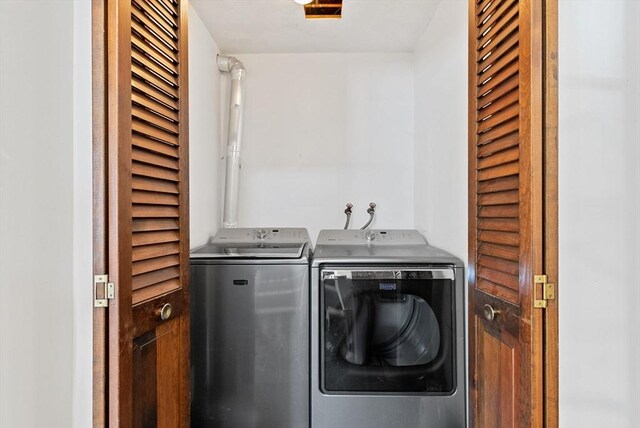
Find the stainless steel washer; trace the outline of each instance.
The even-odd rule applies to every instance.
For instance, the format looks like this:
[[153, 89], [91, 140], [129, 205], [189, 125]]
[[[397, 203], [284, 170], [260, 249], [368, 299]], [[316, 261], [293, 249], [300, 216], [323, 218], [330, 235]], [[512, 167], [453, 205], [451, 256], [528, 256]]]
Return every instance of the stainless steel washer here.
[[311, 289], [311, 428], [351, 427], [356, 428], [460, 428], [466, 425], [466, 389], [464, 348], [464, 270], [462, 262], [448, 253], [428, 245], [420, 233], [414, 230], [327, 230], [320, 232], [312, 262]]
[[308, 349], [309, 309], [309, 262], [311, 246], [306, 229], [266, 229], [225, 229], [220, 231], [211, 243], [193, 251], [191, 255], [191, 331], [192, 426], [224, 428], [307, 428], [309, 424], [309, 353]]

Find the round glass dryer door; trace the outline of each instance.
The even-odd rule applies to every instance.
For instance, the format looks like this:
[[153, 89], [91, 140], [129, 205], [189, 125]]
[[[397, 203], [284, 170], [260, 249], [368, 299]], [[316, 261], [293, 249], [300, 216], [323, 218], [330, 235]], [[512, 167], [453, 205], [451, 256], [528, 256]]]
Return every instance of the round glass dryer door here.
[[434, 269], [413, 269], [347, 270], [326, 268], [321, 274], [321, 304], [323, 308], [323, 319], [321, 331], [321, 387], [325, 394], [393, 394], [448, 395], [455, 391], [454, 269], [450, 268]]

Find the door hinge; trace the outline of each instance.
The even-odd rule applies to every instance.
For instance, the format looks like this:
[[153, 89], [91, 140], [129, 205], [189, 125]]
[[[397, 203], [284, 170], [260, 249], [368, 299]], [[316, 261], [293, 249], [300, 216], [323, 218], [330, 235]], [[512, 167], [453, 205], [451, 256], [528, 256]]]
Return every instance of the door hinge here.
[[[555, 285], [547, 282], [547, 275], [534, 275], [534, 308], [547, 308], [547, 301], [555, 299]], [[542, 299], [536, 299], [538, 285], [542, 285]]]
[[108, 307], [109, 303], [107, 302], [115, 298], [115, 288], [114, 283], [110, 283], [108, 279], [108, 275], [94, 275], [94, 307]]

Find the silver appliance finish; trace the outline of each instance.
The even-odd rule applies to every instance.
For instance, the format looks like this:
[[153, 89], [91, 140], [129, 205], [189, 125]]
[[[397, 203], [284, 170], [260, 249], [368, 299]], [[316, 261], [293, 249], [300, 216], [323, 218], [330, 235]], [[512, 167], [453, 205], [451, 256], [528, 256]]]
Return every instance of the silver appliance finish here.
[[[464, 264], [452, 255], [429, 245], [419, 232], [412, 230], [326, 230], [320, 232], [312, 260], [311, 281], [311, 428], [458, 428], [466, 426], [466, 386], [464, 324]], [[324, 352], [321, 337], [324, 306], [320, 287], [324, 274], [368, 274], [376, 277], [388, 274], [399, 276], [401, 270], [412, 271], [431, 271], [434, 278], [453, 278], [454, 296], [455, 342], [455, 388], [452, 394], [429, 395], [410, 393], [379, 394], [373, 393], [333, 393], [323, 392], [322, 368]]]
[[308, 285], [309, 274], [310, 242], [306, 229], [266, 229], [222, 229], [211, 243], [192, 252], [191, 261], [191, 325], [192, 427], [243, 428], [307, 428], [309, 424]]

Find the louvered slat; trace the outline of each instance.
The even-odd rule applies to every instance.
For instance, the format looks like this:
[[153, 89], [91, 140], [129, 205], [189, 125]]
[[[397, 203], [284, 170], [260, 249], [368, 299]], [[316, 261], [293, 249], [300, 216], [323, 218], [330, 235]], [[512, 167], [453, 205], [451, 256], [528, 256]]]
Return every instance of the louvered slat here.
[[481, 32], [477, 45], [478, 49], [481, 49], [487, 45], [495, 36], [505, 29], [511, 21], [517, 18], [518, 14], [518, 2], [514, 2], [507, 10], [504, 14], [500, 16], [493, 26]]
[[146, 69], [164, 80], [168, 83], [174, 86], [177, 86], [176, 76], [171, 70], [166, 68], [159, 62], [155, 60], [155, 58], [148, 56], [141, 52], [136, 49], [132, 49], [132, 59], [136, 62], [145, 67]]
[[137, 132], [143, 135], [162, 142], [176, 146], [180, 143], [178, 137], [174, 134], [153, 126], [144, 121], [136, 120], [134, 118], [132, 125], [133, 131]]
[[132, 179], [133, 184], [132, 187], [134, 189], [144, 190], [157, 192], [178, 194], [179, 191], [177, 183], [169, 181], [134, 175]]
[[162, 269], [173, 266], [178, 266], [180, 262], [178, 255], [172, 255], [168, 256], [160, 257], [157, 258], [145, 260], [133, 263], [133, 275], [137, 275]]
[[515, 146], [519, 145], [519, 137], [517, 132], [513, 133], [485, 144], [478, 147], [478, 157], [481, 158], [486, 157], [490, 155]]
[[[495, 49], [492, 47], [490, 51], [486, 54], [487, 56], [480, 59], [476, 68], [478, 73], [482, 72], [484, 70], [491, 64], [502, 58], [505, 54], [518, 47], [518, 33], [514, 31], [515, 32], [507, 34], [508, 39], [499, 45], [495, 44]], [[503, 40], [498, 40], [499, 43]]]
[[132, 303], [135, 305], [143, 302], [158, 296], [164, 295], [176, 290], [180, 290], [180, 282], [178, 278], [177, 278], [148, 286], [137, 290], [133, 290], [132, 295]]
[[477, 276], [485, 279], [494, 283], [514, 290], [518, 290], [518, 276], [509, 274], [492, 269], [483, 267], [479, 267], [477, 270]]
[[178, 113], [172, 109], [168, 108], [163, 104], [158, 102], [154, 99], [150, 97], [145, 94], [139, 93], [136, 91], [132, 91], [132, 101], [137, 104], [155, 113], [175, 122], [179, 121], [178, 120]]
[[478, 246], [478, 255], [486, 255], [499, 258], [513, 261], [518, 263], [519, 257], [519, 251], [517, 247], [498, 244], [486, 243], [479, 241]]
[[181, 248], [181, 238], [184, 234], [180, 217], [185, 201], [181, 192], [182, 169], [180, 142], [182, 125], [180, 121], [180, 40], [178, 32], [178, 6], [171, 0], [133, 0], [131, 14], [131, 80], [132, 158], [131, 170], [132, 176], [132, 224], [133, 298], [134, 304], [180, 288], [182, 263]]
[[498, 217], [508, 217], [517, 218], [519, 213], [517, 204], [506, 204], [502, 205], [478, 206], [478, 218], [487, 217], [493, 218]]
[[179, 254], [180, 251], [178, 243], [169, 243], [167, 244], [156, 244], [138, 247], [134, 247], [132, 253], [132, 258], [134, 262], [138, 261], [170, 255], [175, 254]]
[[177, 27], [178, 23], [173, 14], [162, 6], [159, 0], [146, 0], [146, 4], [150, 6], [165, 22], [174, 27]]
[[477, 165], [479, 170], [488, 168], [500, 165], [514, 161], [518, 160], [519, 156], [519, 151], [518, 147], [514, 147], [507, 150], [500, 151], [479, 159]]
[[513, 162], [485, 169], [478, 172], [478, 180], [481, 181], [518, 174], [519, 172], [519, 162]]
[[177, 51], [177, 47], [176, 40], [174, 37], [174, 35], [166, 31], [157, 21], [153, 19], [144, 11], [134, 7], [132, 10], [132, 16], [143, 25], [158, 38], [162, 40], [166, 45], [171, 46]]
[[476, 285], [478, 289], [486, 292], [492, 295], [507, 301], [516, 302], [518, 299], [518, 291], [512, 289], [499, 284], [494, 283], [483, 278], [477, 278]]
[[484, 33], [495, 24], [498, 19], [502, 17], [510, 11], [517, 0], [507, 0], [500, 2], [494, 2], [493, 6], [489, 12], [489, 13], [483, 15], [484, 18], [476, 24], [479, 30], [479, 35]]
[[158, 166], [146, 164], [134, 161], [132, 167], [132, 171], [134, 175], [142, 176], [177, 182], [179, 179], [179, 173], [173, 170], [165, 168]]
[[483, 133], [478, 136], [478, 144], [483, 145], [490, 142], [508, 135], [514, 132], [517, 132], [519, 128], [519, 122], [518, 118], [514, 118], [514, 119], [504, 123], [488, 131]]
[[154, 151], [142, 150], [137, 148], [134, 142], [134, 147], [132, 151], [132, 158], [137, 161], [153, 165], [155, 165], [175, 170], [179, 170], [179, 163], [175, 158], [152, 152]]
[[145, 81], [149, 84], [163, 92], [173, 98], [178, 98], [178, 92], [177, 88], [170, 83], [154, 74], [145, 68], [140, 66], [139, 66], [135, 61], [132, 65], [132, 73], [136, 76]]
[[133, 213], [133, 218], [163, 218], [168, 217], [179, 218], [179, 212], [178, 208], [174, 206], [156, 205], [152, 205], [134, 204], [132, 209]]
[[168, 230], [179, 230], [179, 223], [177, 220], [169, 218], [164, 219], [160, 219], [134, 219], [133, 221], [132, 228], [133, 232], [155, 231]]
[[478, 196], [478, 205], [484, 206], [497, 205], [514, 204], [519, 202], [519, 194], [517, 190], [508, 191], [491, 193], [482, 194]]
[[132, 76], [132, 88], [137, 91], [163, 104], [167, 107], [173, 110], [178, 110], [178, 104], [177, 100], [173, 97], [152, 86], [143, 79], [135, 76]]
[[507, 108], [518, 102], [518, 94], [515, 90], [510, 92], [496, 101], [492, 102], [487, 105], [482, 107], [478, 112], [478, 120], [483, 120], [494, 114]]
[[477, 263], [480, 266], [490, 268], [495, 270], [513, 275], [518, 275], [519, 271], [519, 265], [515, 262], [493, 257], [484, 255], [483, 255], [478, 258]]
[[477, 226], [479, 230], [491, 230], [498, 231], [519, 232], [519, 219], [515, 218], [483, 218], [478, 220], [478, 224]]
[[139, 232], [134, 232], [133, 237], [133, 246], [149, 245], [156, 243], [175, 242], [179, 241], [179, 231], [171, 230], [167, 231]]
[[178, 134], [179, 130], [178, 124], [161, 116], [157, 114], [152, 111], [135, 104], [132, 107], [132, 114], [134, 118], [140, 119], [156, 127], [175, 134]]
[[166, 205], [179, 205], [179, 200], [178, 196], [173, 194], [152, 192], [146, 191], [134, 190], [132, 194], [132, 199], [134, 204]]
[[176, 159], [179, 157], [178, 151], [176, 147], [172, 146], [137, 133], [132, 134], [132, 140], [133, 146], [141, 148], [151, 152], [158, 153]]
[[509, 120], [518, 116], [519, 108], [518, 104], [515, 104], [479, 122], [478, 128], [478, 132], [480, 133], [496, 127], [497, 126]]
[[492, 180], [489, 180], [478, 183], [477, 192], [480, 196], [480, 194], [503, 191], [508, 190], [518, 189], [519, 181], [519, 177], [516, 175]]
[[476, 287], [506, 300], [517, 302], [519, 271], [518, 265], [520, 238], [519, 233], [519, 160], [520, 156], [519, 139], [519, 67], [518, 0], [494, 0], [480, 11], [476, 19], [477, 30], [476, 73], [476, 157], [476, 225], [477, 231], [476, 240]]

